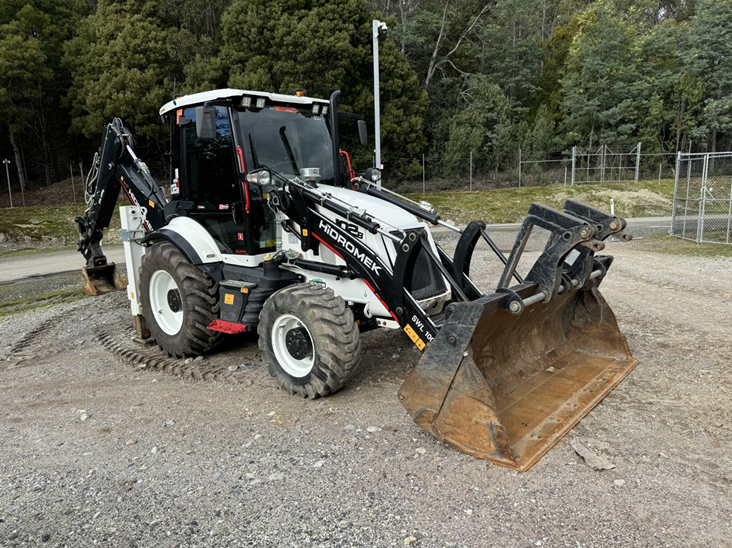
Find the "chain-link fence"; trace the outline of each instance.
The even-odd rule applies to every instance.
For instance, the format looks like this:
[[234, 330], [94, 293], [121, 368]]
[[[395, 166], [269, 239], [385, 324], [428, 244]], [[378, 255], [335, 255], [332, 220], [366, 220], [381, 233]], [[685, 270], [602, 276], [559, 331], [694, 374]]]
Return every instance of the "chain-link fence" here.
[[732, 244], [732, 152], [692, 154], [679, 153], [677, 160], [676, 178], [671, 235], [699, 243], [703, 242]]

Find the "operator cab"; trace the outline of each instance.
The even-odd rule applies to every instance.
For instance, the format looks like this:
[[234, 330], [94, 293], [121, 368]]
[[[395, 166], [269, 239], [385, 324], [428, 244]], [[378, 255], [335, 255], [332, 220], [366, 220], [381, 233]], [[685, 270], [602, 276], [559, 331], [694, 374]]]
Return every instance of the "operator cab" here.
[[[179, 203], [178, 211], [193, 218], [204, 226], [218, 244], [222, 253], [254, 256], [276, 251], [276, 215], [267, 204], [267, 187], [247, 182], [247, 172], [265, 169], [272, 174], [271, 185], [280, 187], [282, 179], [297, 176], [312, 183], [330, 185], [335, 184], [332, 126], [329, 100], [228, 89], [184, 96], [168, 103], [159, 112], [171, 129], [171, 200]], [[338, 162], [339, 180], [347, 180], [342, 165]], [[358, 130], [365, 129], [365, 124], [360, 120]]]

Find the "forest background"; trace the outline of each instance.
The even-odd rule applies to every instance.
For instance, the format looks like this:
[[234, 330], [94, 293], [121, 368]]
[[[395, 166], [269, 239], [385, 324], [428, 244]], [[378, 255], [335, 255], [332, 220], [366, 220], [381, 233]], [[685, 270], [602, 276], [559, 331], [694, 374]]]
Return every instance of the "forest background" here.
[[[156, 113], [173, 95], [226, 87], [292, 94], [296, 88], [326, 99], [334, 89], [341, 89], [341, 110], [363, 114], [373, 130], [372, 18], [388, 23], [389, 35], [380, 39], [382, 152], [388, 186], [422, 177], [423, 156], [429, 178], [452, 180], [465, 176], [469, 167], [491, 187], [513, 183], [520, 149], [524, 160], [566, 157], [574, 145], [589, 151], [604, 144], [626, 152], [640, 142], [646, 153], [732, 150], [732, 0], [599, 1], [567, 0], [130, 0], [4, 0], [0, 6], [0, 156], [11, 159], [11, 179], [32, 190], [68, 178], [69, 166], [89, 165], [105, 123], [119, 116], [138, 138], [138, 151], [159, 178], [166, 176], [168, 133]], [[372, 165], [373, 137], [368, 147], [359, 148], [347, 133], [344, 148], [352, 147], [358, 169]]]

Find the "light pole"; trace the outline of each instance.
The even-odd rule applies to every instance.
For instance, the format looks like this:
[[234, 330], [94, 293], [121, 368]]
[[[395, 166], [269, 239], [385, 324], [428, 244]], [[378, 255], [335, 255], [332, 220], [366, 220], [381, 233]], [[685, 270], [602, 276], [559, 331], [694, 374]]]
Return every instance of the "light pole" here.
[[8, 187], [9, 194], [10, 208], [13, 208], [12, 195], [12, 194], [9, 175], [9, 167], [8, 167], [11, 162], [10, 162], [7, 158], [3, 160], [4, 165], [5, 164]]
[[[375, 144], [376, 166], [380, 170], [384, 168], [381, 162], [381, 146], [380, 123], [380, 103], [379, 80], [379, 61], [378, 54], [379, 48], [378, 39], [380, 34], [386, 35], [388, 27], [385, 23], [378, 20], [372, 20], [373, 54], [374, 78], [374, 97], [375, 119]], [[378, 185], [381, 186], [381, 181], [379, 180]]]

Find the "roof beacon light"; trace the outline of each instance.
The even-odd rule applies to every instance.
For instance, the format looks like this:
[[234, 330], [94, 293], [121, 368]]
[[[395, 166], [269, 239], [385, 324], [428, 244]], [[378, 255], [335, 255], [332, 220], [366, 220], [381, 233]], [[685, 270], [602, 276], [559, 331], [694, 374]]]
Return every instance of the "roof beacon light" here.
[[256, 108], [262, 109], [265, 105], [265, 98], [263, 97], [259, 97], [256, 101]]
[[305, 94], [304, 91], [300, 90], [296, 90], [298, 91], [295, 91], [295, 96], [300, 97], [304, 97]]

